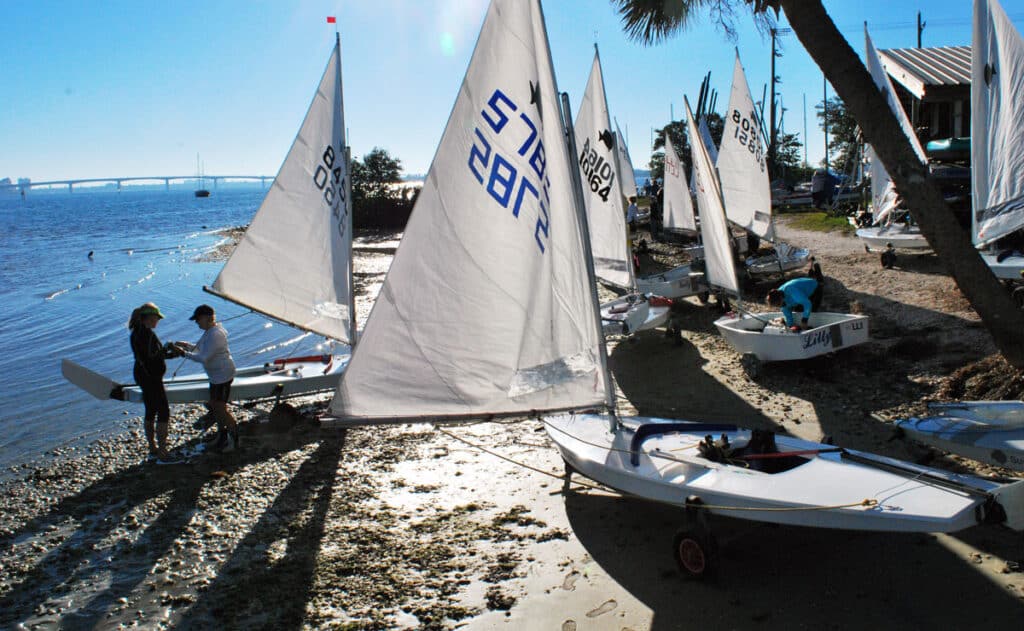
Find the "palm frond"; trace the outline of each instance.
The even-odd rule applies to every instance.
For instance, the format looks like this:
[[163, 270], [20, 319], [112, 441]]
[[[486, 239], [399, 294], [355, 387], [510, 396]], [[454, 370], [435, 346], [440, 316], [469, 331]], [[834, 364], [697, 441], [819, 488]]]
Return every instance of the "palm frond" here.
[[734, 4], [741, 3], [749, 6], [754, 13], [754, 19], [760, 31], [766, 32], [775, 25], [767, 9], [772, 8], [777, 9], [777, 0], [610, 0], [622, 18], [623, 28], [629, 38], [645, 45], [657, 44], [686, 28], [706, 9], [713, 19], [731, 41], [736, 39]]

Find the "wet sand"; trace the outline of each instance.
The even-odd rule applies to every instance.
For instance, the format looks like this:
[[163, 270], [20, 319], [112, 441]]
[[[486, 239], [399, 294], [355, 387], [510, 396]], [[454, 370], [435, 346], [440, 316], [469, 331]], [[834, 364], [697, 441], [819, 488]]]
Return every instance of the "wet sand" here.
[[[721, 548], [717, 576], [707, 583], [683, 580], [671, 555], [672, 538], [683, 519], [678, 510], [583, 487], [564, 487], [560, 458], [537, 419], [435, 428], [425, 425], [341, 431], [322, 429], [311, 422], [328, 398], [294, 401], [304, 418], [285, 431], [273, 431], [264, 408], [240, 409], [244, 450], [223, 456], [202, 455], [179, 467], [145, 464], [140, 420], [133, 418], [126, 433], [22, 467], [3, 487], [0, 521], [0, 627], [293, 628], [643, 629], [948, 628], [1018, 625], [1024, 610], [1024, 536], [999, 527], [981, 526], [953, 535], [903, 535], [826, 531], [711, 518]], [[858, 309], [871, 315], [872, 342], [828, 358], [772, 368], [752, 382], [743, 372], [735, 352], [713, 331], [714, 313], [694, 302], [681, 309], [685, 337], [679, 346], [657, 333], [609, 344], [622, 412], [740, 423], [815, 439], [832, 435], [837, 444], [982, 474], [1007, 473], [891, 438], [889, 419], [919, 409], [954, 369], [991, 352], [991, 342], [933, 255], [902, 256], [897, 270], [885, 270], [853, 238], [782, 230], [787, 241], [815, 249], [828, 277], [825, 307]], [[356, 268], [363, 311], [384, 277], [384, 254], [372, 253]], [[187, 449], [199, 441], [190, 423], [202, 412], [198, 405], [173, 408], [172, 440]], [[659, 245], [644, 266], [670, 265], [669, 249]]]

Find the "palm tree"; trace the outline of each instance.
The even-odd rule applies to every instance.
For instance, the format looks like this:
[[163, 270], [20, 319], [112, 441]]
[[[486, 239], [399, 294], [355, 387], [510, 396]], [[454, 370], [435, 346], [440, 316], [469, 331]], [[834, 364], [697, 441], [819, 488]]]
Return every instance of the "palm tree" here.
[[919, 162], [897, 120], [860, 59], [836, 27], [819, 0], [611, 0], [622, 16], [625, 30], [630, 37], [649, 46], [681, 30], [703, 9], [708, 9], [730, 34], [733, 5], [747, 5], [761, 24], [769, 24], [772, 18], [767, 10], [784, 11], [791, 28], [858, 122], [866, 141], [873, 146], [932, 248], [944, 263], [961, 291], [977, 312], [1006, 360], [1017, 368], [1024, 368], [1024, 315], [976, 251], [969, 236], [946, 205], [939, 189], [929, 178], [927, 166]]

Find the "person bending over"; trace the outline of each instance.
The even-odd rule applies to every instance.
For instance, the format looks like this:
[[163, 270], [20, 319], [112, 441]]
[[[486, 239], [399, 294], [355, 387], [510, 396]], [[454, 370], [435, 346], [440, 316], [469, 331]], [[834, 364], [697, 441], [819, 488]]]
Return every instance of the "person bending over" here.
[[[767, 304], [774, 307], [780, 307], [787, 327], [794, 331], [807, 329], [812, 310], [811, 296], [818, 287], [818, 282], [812, 278], [796, 278], [785, 283], [778, 288], [770, 290], [767, 296]], [[800, 325], [795, 325], [793, 311], [798, 304], [802, 310]]]

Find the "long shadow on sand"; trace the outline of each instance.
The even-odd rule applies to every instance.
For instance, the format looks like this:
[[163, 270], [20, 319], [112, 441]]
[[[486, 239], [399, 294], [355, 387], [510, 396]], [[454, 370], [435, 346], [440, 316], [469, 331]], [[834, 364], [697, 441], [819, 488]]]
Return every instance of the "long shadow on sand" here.
[[716, 422], [732, 422], [742, 418], [744, 426], [778, 430], [777, 425], [727, 387], [700, 369], [706, 362], [694, 345], [685, 341], [678, 344], [653, 331], [618, 343], [610, 354], [609, 366], [620, 389], [636, 408], [639, 415], [676, 419]]
[[653, 611], [652, 630], [769, 628], [790, 629], [861, 628], [865, 629], [998, 628], [1020, 622], [1021, 600], [942, 547], [931, 535], [852, 532], [768, 525], [725, 518], [711, 518], [710, 525], [721, 545], [715, 577], [707, 581], [685, 580], [677, 569], [671, 552], [673, 535], [681, 522], [682, 512], [672, 507], [634, 500], [571, 492], [566, 495], [566, 511], [575, 535], [596, 563], [618, 583]]
[[[33, 519], [0, 541], [0, 546], [9, 547], [25, 535], [59, 529], [70, 520], [75, 529], [55, 545], [0, 600], [0, 626], [12, 624], [34, 614], [41, 602], [56, 600], [81, 602], [84, 587], [92, 585], [104, 586], [86, 594], [84, 603], [65, 613], [60, 625], [78, 628], [91, 628], [100, 624], [119, 599], [130, 597], [187, 528], [198, 508], [197, 501], [204, 487], [244, 469], [251, 464], [298, 448], [322, 437], [316, 432], [292, 432], [222, 457], [204, 457], [183, 465], [161, 467], [150, 464], [139, 464], [107, 475], [76, 494], [63, 499], [45, 514]], [[160, 514], [134, 540], [128, 533], [141, 527], [132, 514], [149, 502], [166, 496]], [[324, 461], [338, 458], [339, 445], [336, 441], [322, 443], [318, 452]], [[285, 490], [292, 502], [308, 500], [308, 492], [294, 498], [293, 483]], [[76, 561], [69, 575], [56, 568], [66, 567]], [[294, 584], [289, 589], [302, 591], [302, 585]]]
[[[221, 568], [216, 579], [185, 614], [178, 627], [199, 629], [237, 626], [240, 614], [251, 620], [251, 606], [261, 610], [261, 623], [265, 628], [282, 629], [298, 629], [302, 626], [317, 557], [334, 488], [334, 483], [344, 439], [344, 435], [323, 440], [315, 453], [304, 462], [288, 484], [235, 548], [234, 552]], [[286, 551], [282, 558], [274, 559], [258, 546], [264, 541], [284, 541]], [[308, 507], [309, 517], [294, 521], [283, 516], [295, 513], [296, 507]], [[262, 603], [275, 602], [274, 608], [263, 608]], [[279, 597], [285, 590], [290, 596], [287, 600]]]

